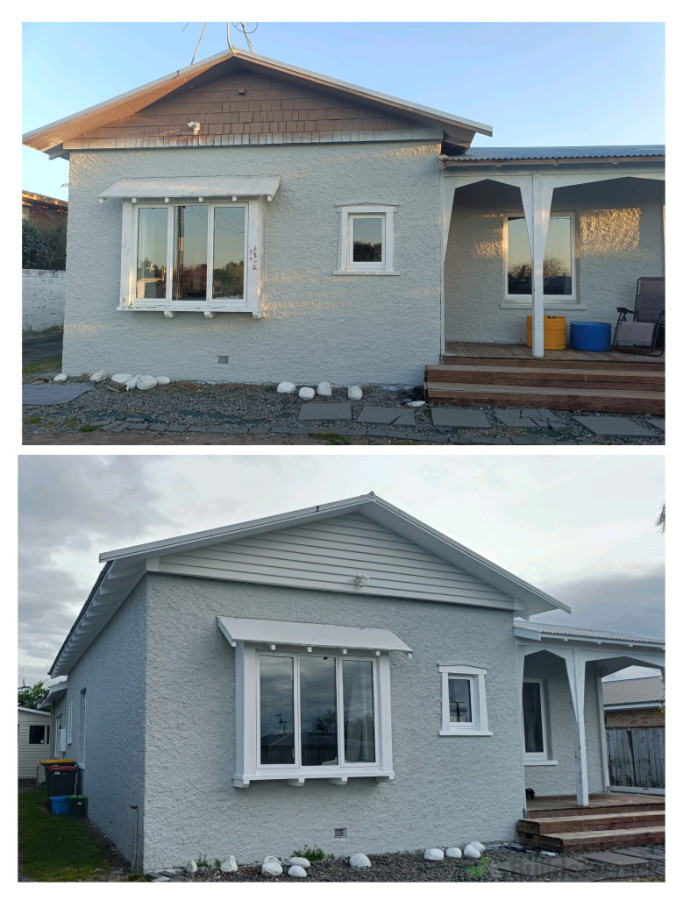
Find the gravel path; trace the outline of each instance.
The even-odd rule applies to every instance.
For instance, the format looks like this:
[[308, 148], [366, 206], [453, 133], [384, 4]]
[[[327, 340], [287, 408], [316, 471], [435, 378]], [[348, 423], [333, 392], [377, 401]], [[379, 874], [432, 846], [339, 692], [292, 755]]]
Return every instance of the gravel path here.
[[[430, 862], [424, 860], [422, 851], [369, 856], [372, 868], [356, 869], [349, 867], [347, 858], [329, 859], [312, 863], [305, 881], [348, 882], [432, 882], [445, 881], [470, 882], [535, 882], [664, 881], [664, 847], [628, 848], [616, 852], [629, 855], [630, 864], [616, 864], [596, 861], [581, 853], [567, 853], [543, 857], [538, 852], [516, 845], [491, 846], [484, 851], [481, 861], [452, 859]], [[300, 880], [284, 874], [278, 878], [261, 875], [260, 866], [241, 866], [237, 873], [223, 874], [217, 868], [202, 867], [193, 875], [168, 871], [158, 875], [172, 881], [213, 882], [217, 881], [239, 883], [266, 881], [291, 883]], [[637, 857], [638, 852], [647, 858]]]
[[[349, 401], [343, 389], [335, 390], [332, 398], [315, 398], [315, 404], [351, 404], [352, 420], [301, 422], [298, 415], [305, 404], [297, 395], [278, 394], [274, 386], [240, 385], [215, 385], [181, 382], [147, 391], [126, 391], [104, 382], [66, 404], [23, 406], [24, 444], [96, 444], [109, 443], [180, 444], [184, 443], [229, 444], [251, 443], [390, 444], [592, 445], [662, 445], [665, 433], [645, 416], [627, 417], [646, 431], [642, 437], [597, 436], [573, 418], [582, 411], [554, 411], [555, 427], [513, 427], [500, 422], [493, 408], [477, 407], [487, 424], [482, 428], [440, 427], [433, 423], [429, 405], [414, 410], [414, 425], [370, 424], [358, 421], [364, 407], [391, 407], [398, 415], [412, 411], [406, 406], [416, 392], [366, 387], [361, 401]], [[36, 383], [35, 377], [25, 379], [25, 383]]]

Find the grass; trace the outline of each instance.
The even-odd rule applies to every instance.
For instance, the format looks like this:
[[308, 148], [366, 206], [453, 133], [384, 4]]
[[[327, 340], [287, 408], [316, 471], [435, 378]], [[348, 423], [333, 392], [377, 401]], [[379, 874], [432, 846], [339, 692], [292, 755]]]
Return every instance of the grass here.
[[62, 360], [62, 356], [57, 356], [52, 358], [29, 363], [22, 367], [22, 375], [38, 375], [56, 372], [61, 372]]
[[42, 882], [62, 882], [94, 880], [106, 880], [106, 874], [112, 870], [106, 851], [99, 845], [81, 817], [51, 815], [46, 809], [46, 787], [33, 786], [19, 790], [18, 817], [20, 872], [27, 880]]

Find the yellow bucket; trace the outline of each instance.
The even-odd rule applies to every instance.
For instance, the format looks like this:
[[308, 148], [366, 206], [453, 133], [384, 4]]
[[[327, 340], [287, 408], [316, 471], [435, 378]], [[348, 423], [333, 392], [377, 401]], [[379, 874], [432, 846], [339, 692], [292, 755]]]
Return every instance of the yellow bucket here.
[[[561, 350], [566, 348], [566, 318], [563, 316], [544, 315], [544, 349], [551, 350]], [[532, 315], [526, 317], [527, 324], [526, 331], [526, 342], [528, 347], [532, 347]]]

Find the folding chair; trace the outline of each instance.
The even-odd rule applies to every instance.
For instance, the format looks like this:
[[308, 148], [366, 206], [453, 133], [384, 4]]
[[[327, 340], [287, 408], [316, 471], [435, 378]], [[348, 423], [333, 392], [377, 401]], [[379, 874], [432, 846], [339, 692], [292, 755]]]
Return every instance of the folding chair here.
[[[642, 277], [638, 279], [634, 310], [623, 307], [616, 308], [619, 315], [615, 328], [613, 347], [615, 351], [639, 354], [662, 355], [664, 351], [663, 347], [657, 351], [658, 338], [663, 332], [665, 321], [665, 277]], [[629, 314], [633, 318], [628, 321]]]

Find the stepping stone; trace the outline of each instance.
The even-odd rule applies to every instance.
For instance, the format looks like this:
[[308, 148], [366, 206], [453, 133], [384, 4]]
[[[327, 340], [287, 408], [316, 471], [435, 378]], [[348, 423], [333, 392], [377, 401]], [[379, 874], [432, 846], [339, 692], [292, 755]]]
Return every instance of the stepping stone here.
[[585, 427], [597, 436], [633, 436], [654, 437], [653, 433], [629, 418], [617, 416], [608, 417], [600, 416], [573, 416], [574, 420]]
[[352, 416], [351, 409], [351, 403], [309, 403], [301, 407], [299, 415], [299, 421], [346, 420], [351, 420]]
[[536, 878], [547, 875], [557, 875], [557, 867], [551, 865], [529, 857], [528, 855], [512, 858], [503, 862], [495, 861], [498, 869], [531, 878]]
[[22, 385], [22, 405], [56, 405], [70, 402], [82, 394], [94, 388], [94, 384], [61, 384], [56, 385], [49, 384]]
[[646, 420], [649, 424], [665, 432], [665, 417], [653, 417], [647, 416]]
[[551, 410], [543, 409], [517, 408], [505, 408], [492, 410], [499, 420], [509, 427], [530, 428], [550, 428], [553, 424], [558, 425], [565, 424]]
[[608, 850], [603, 851], [597, 851], [589, 853], [582, 853], [582, 857], [604, 864], [608, 864], [620, 866], [623, 865], [638, 865], [643, 863], [642, 858]]
[[432, 410], [432, 421], [435, 426], [448, 427], [473, 428], [489, 428], [490, 424], [487, 416], [483, 411], [470, 409], [434, 407]]
[[544, 862], [551, 866], [558, 867], [568, 871], [580, 871], [589, 868], [587, 864], [568, 856], [559, 855], [551, 858], [544, 858]]
[[646, 860], [665, 858], [665, 852], [663, 848], [654, 846], [644, 846], [642, 847], [631, 847], [623, 849], [621, 852], [629, 856], [634, 856]]
[[373, 424], [398, 424], [411, 426], [415, 424], [414, 413], [388, 407], [380, 407], [364, 406], [358, 417], [358, 422]]

